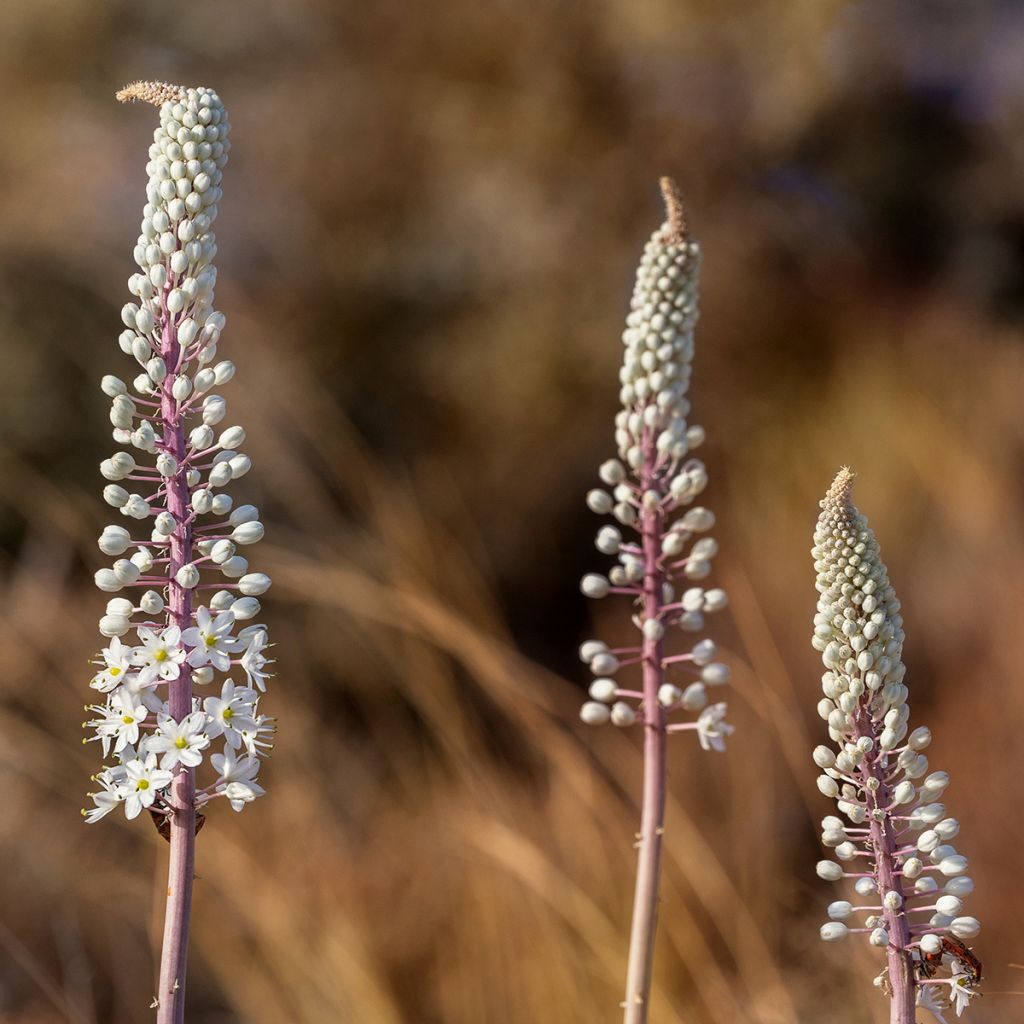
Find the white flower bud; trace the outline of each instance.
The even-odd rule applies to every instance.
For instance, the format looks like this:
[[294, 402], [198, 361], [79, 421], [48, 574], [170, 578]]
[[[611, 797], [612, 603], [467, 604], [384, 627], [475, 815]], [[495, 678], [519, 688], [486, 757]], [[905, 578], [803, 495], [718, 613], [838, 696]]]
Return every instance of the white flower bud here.
[[873, 929], [869, 937], [869, 942], [872, 946], [879, 947], [884, 947], [888, 945], [889, 941], [889, 936], [887, 931], [881, 927]]
[[264, 527], [259, 521], [250, 521], [236, 526], [232, 531], [231, 536], [234, 541], [241, 545], [246, 545], [255, 543], [262, 539], [264, 535]]
[[817, 787], [822, 794], [830, 798], [836, 798], [839, 794], [839, 788], [837, 782], [827, 775], [820, 775], [817, 780]]
[[260, 602], [256, 598], [250, 597], [244, 597], [234, 601], [229, 608], [237, 621], [243, 621], [248, 620], [256, 616], [261, 610]]
[[610, 703], [615, 699], [617, 686], [614, 680], [601, 678], [594, 680], [589, 687], [589, 696], [595, 700], [604, 703]]
[[611, 709], [610, 716], [612, 724], [621, 727], [628, 727], [634, 725], [637, 719], [636, 713], [632, 706], [624, 702], [616, 702]]
[[211, 427], [221, 422], [226, 414], [227, 408], [227, 403], [222, 397], [215, 395], [209, 395], [203, 400], [202, 411], [202, 419], [204, 424]]
[[235, 555], [236, 549], [235, 544], [225, 538], [214, 543], [208, 553], [212, 561], [217, 564], [222, 564]]
[[580, 590], [585, 596], [596, 599], [606, 597], [610, 591], [610, 585], [607, 578], [598, 574], [588, 574], [583, 577], [580, 584]]
[[182, 402], [188, 399], [192, 392], [193, 387], [191, 379], [186, 375], [177, 375], [172, 385], [172, 395], [176, 401]]
[[106, 503], [116, 508], [122, 508], [128, 503], [129, 497], [129, 492], [124, 488], [114, 484], [110, 484], [103, 488], [103, 497]]
[[128, 531], [122, 527], [116, 526], [106, 526], [103, 531], [98, 541], [99, 548], [105, 554], [115, 556], [124, 553], [130, 545], [131, 537]]
[[245, 430], [240, 426], [234, 426], [228, 428], [221, 433], [219, 437], [218, 442], [222, 449], [229, 450], [237, 449], [245, 441]]
[[832, 861], [822, 860], [817, 863], [816, 868], [816, 872], [819, 878], [828, 881], [839, 881], [843, 876], [843, 870], [840, 865]]
[[99, 621], [99, 631], [103, 637], [119, 637], [127, 633], [130, 628], [130, 620], [125, 616], [107, 614], [101, 617]]
[[242, 577], [247, 573], [248, 567], [248, 563], [246, 559], [239, 555], [235, 555], [220, 565], [220, 569], [224, 576], [231, 578], [237, 578]]
[[829, 942], [839, 941], [845, 938], [850, 933], [846, 925], [837, 921], [831, 921], [821, 926], [820, 933], [822, 940]]
[[271, 584], [270, 577], [262, 573], [249, 573], [241, 576], [238, 584], [239, 590], [243, 595], [250, 596], [259, 596], [265, 593], [269, 588]]
[[209, 474], [209, 483], [211, 487], [224, 487], [232, 478], [232, 470], [229, 461], [221, 461], [212, 467]]
[[101, 390], [107, 397], [112, 398], [125, 394], [127, 390], [125, 383], [118, 377], [111, 375], [105, 375], [101, 381]]
[[250, 457], [240, 453], [231, 458], [228, 464], [230, 467], [232, 479], [239, 479], [250, 471], [252, 464]]
[[589, 725], [601, 725], [607, 723], [610, 719], [610, 711], [606, 704], [593, 701], [582, 704], [580, 712], [580, 717], [583, 722]]
[[701, 671], [701, 680], [708, 685], [722, 685], [728, 683], [731, 678], [731, 668], [727, 665], [723, 663], [712, 663], [703, 667]]
[[683, 692], [680, 688], [672, 684], [666, 683], [661, 685], [658, 691], [658, 699], [659, 703], [662, 707], [669, 708], [677, 704], [682, 700]]
[[608, 514], [613, 510], [614, 503], [610, 495], [605, 491], [599, 489], [595, 489], [588, 492], [586, 501], [589, 509], [598, 514]]
[[833, 767], [836, 761], [835, 753], [831, 749], [822, 745], [818, 745], [814, 750], [812, 756], [813, 761], [818, 767], [823, 769]]
[[827, 909], [828, 916], [831, 920], [842, 921], [848, 919], [852, 914], [854, 909], [851, 903], [844, 901], [837, 901], [830, 904]]
[[967, 916], [955, 918], [949, 925], [950, 931], [958, 938], [962, 940], [974, 939], [980, 932], [980, 923], [976, 918]]
[[168, 453], [164, 452], [159, 455], [156, 460], [156, 468], [162, 477], [167, 478], [174, 476], [178, 468], [178, 463], [176, 459]]
[[604, 652], [597, 655], [590, 661], [590, 667], [594, 674], [600, 676], [609, 676], [613, 675], [618, 671], [619, 665], [619, 661], [615, 656], [608, 652]]
[[151, 616], [159, 615], [164, 609], [164, 601], [161, 595], [152, 589], [144, 593], [140, 600], [140, 606], [145, 613]]
[[101, 591], [108, 592], [119, 592], [123, 587], [123, 583], [111, 569], [100, 569], [94, 575], [95, 584]]
[[185, 589], [192, 589], [198, 585], [201, 578], [200, 571], [195, 565], [190, 563], [183, 566], [176, 573], [175, 578], [178, 584]]

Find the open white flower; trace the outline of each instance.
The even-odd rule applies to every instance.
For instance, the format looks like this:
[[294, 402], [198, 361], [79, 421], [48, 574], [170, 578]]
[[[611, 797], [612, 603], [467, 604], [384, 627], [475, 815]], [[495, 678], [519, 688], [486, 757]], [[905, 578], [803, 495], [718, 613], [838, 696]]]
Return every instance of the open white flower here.
[[120, 753], [129, 745], [138, 744], [140, 736], [139, 725], [148, 716], [148, 711], [141, 703], [137, 703], [131, 694], [122, 689], [112, 694], [106, 706], [94, 706], [90, 709], [99, 713], [99, 717], [89, 723], [95, 730], [96, 736], [101, 742], [105, 756], [109, 755], [112, 745], [114, 753]]
[[127, 790], [124, 784], [126, 773], [121, 765], [114, 769], [107, 769], [99, 773], [95, 778], [102, 788], [99, 792], [89, 794], [95, 806], [91, 809], [82, 813], [87, 823], [93, 823], [99, 820], [126, 800]]
[[141, 646], [136, 648], [133, 657], [134, 663], [142, 668], [141, 675], [149, 680], [171, 681], [178, 678], [185, 658], [185, 652], [181, 645], [181, 631], [177, 625], [171, 625], [159, 631], [146, 627], [139, 627], [137, 631]]
[[238, 759], [233, 749], [226, 747], [223, 754], [214, 754], [211, 759], [214, 769], [221, 773], [216, 785], [216, 791], [226, 796], [233, 810], [241, 811], [246, 804], [263, 795], [266, 791], [255, 781], [260, 767], [259, 759], [251, 755]]
[[119, 637], [112, 637], [108, 647], [103, 649], [101, 653], [103, 668], [95, 675], [90, 683], [91, 687], [101, 692], [110, 692], [125, 681], [132, 669], [133, 649], [122, 643]]
[[227, 680], [223, 685], [220, 697], [207, 697], [203, 704], [208, 720], [205, 727], [207, 735], [212, 739], [223, 735], [227, 744], [236, 749], [242, 745], [244, 733], [254, 733], [257, 725], [254, 716], [254, 709], [257, 698], [256, 690], [246, 687], [236, 687], [232, 680]]
[[939, 1024], [949, 1024], [948, 1020], [943, 1013], [950, 1007], [941, 998], [939, 985], [918, 985], [917, 998], [917, 1006], [924, 1009], [928, 1010]]
[[270, 677], [270, 673], [264, 671], [265, 667], [273, 662], [262, 653], [269, 646], [267, 631], [260, 626], [251, 632], [247, 630], [241, 634], [242, 638], [248, 639], [248, 643], [239, 662], [250, 683], [254, 685], [263, 693], [266, 689], [266, 680]]
[[230, 611], [221, 612], [214, 618], [207, 607], [199, 607], [196, 612], [197, 625], [184, 631], [181, 639], [190, 649], [187, 659], [189, 665], [196, 668], [208, 665], [219, 671], [229, 671], [231, 662], [230, 655], [242, 649], [239, 641], [230, 634], [236, 618]]
[[158, 730], [147, 742], [147, 750], [151, 753], [161, 755], [160, 765], [163, 770], [170, 770], [179, 764], [190, 768], [198, 766], [203, 760], [202, 751], [209, 746], [210, 740], [205, 728], [206, 724], [205, 716], [200, 712], [194, 712], [179, 722], [168, 716], [161, 719], [158, 724]]
[[725, 751], [725, 738], [733, 733], [734, 727], [725, 722], [728, 706], [724, 703], [718, 703], [703, 709], [696, 722], [699, 741], [704, 750]]
[[145, 761], [138, 759], [128, 761], [125, 765], [126, 776], [125, 787], [127, 791], [125, 801], [125, 811], [127, 819], [133, 819], [139, 815], [143, 809], [150, 807], [163, 790], [169, 785], [173, 777], [172, 772], [158, 769], [156, 756], [150, 752]]
[[973, 979], [958, 961], [954, 961], [952, 968], [952, 975], [950, 985], [950, 999], [957, 1016], [960, 1017], [968, 1006], [971, 999], [979, 994], [973, 986]]

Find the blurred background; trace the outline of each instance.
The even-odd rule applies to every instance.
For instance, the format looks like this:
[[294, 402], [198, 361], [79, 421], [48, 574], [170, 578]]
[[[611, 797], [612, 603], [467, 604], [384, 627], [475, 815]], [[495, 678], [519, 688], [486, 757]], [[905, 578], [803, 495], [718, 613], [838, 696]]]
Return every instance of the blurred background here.
[[622, 634], [626, 607], [581, 598], [578, 577], [607, 563], [590, 546], [599, 523], [582, 502], [612, 444], [621, 328], [641, 245], [661, 220], [657, 176], [677, 177], [705, 254], [693, 417], [708, 428], [709, 504], [719, 517], [715, 581], [729, 590], [732, 610], [714, 624], [736, 673], [729, 697], [737, 732], [726, 755], [704, 754], [683, 736], [675, 741], [653, 1023], [770, 1024], [882, 1021], [887, 1006], [870, 984], [881, 958], [863, 942], [824, 946], [816, 933], [835, 890], [814, 877], [818, 820], [833, 808], [816, 790], [809, 752], [826, 732], [815, 711], [821, 666], [809, 643], [815, 595], [809, 550], [818, 501], [839, 465], [849, 462], [904, 606], [913, 722], [933, 727], [932, 765], [954, 775], [945, 803], [964, 822], [959, 847], [972, 858], [987, 994], [971, 1011], [977, 1023], [1020, 1019], [1023, 987], [1020, 749], [1024, 704], [1017, 647], [1024, 613], [1024, 189], [1024, 9], [1014, 0], [743, 0], [571, 0], [333, 3], [327, 0], [149, 3], [5, 0], [0, 22], [0, 1014], [2, 1024], [132, 1024], [149, 1019], [167, 847], [148, 823], [78, 818], [99, 751], [79, 744], [103, 597], [91, 586], [105, 514], [97, 465], [113, 448], [99, 376], [133, 372], [115, 344], [141, 211], [154, 109], [117, 106], [112, 93], [129, 79], [152, 78], [216, 87], [231, 111], [233, 147], [218, 224], [222, 353], [240, 366], [226, 393], [256, 466], [235, 493], [262, 506], [269, 533], [255, 564], [276, 579], [265, 608], [279, 664], [267, 707], [280, 718], [279, 746], [262, 775], [270, 795], [238, 816], [220, 808], [201, 837], [189, 990], [193, 1024], [550, 1024], [616, 1021], [624, 971], [639, 780], [638, 734], [580, 726], [580, 640]]

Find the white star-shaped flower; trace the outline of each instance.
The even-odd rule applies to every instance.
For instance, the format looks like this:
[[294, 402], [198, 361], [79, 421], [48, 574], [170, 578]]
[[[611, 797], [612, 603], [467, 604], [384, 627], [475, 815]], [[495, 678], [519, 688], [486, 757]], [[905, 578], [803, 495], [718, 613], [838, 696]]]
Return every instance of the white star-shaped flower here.
[[133, 648], [123, 644], [119, 637], [112, 637], [108, 647], [103, 649], [101, 655], [103, 668], [94, 677], [90, 683], [91, 687], [102, 692], [108, 692], [112, 691], [129, 677], [132, 667]]
[[231, 630], [235, 623], [234, 615], [229, 611], [220, 612], [214, 619], [207, 607], [199, 607], [196, 612], [197, 625], [184, 631], [181, 639], [190, 649], [187, 659], [190, 666], [198, 668], [209, 664], [218, 671], [228, 671], [230, 667], [230, 654], [235, 653], [241, 649], [241, 643], [231, 635]]
[[160, 766], [164, 771], [169, 770], [180, 764], [187, 768], [197, 767], [203, 760], [202, 751], [209, 746], [209, 738], [205, 731], [206, 719], [202, 713], [194, 712], [179, 722], [168, 716], [159, 720], [157, 732], [147, 740], [147, 749], [151, 754], [161, 754]]
[[185, 658], [185, 652], [181, 646], [181, 630], [173, 624], [158, 632], [148, 627], [139, 627], [137, 631], [141, 646], [135, 649], [133, 657], [134, 663], [142, 668], [141, 675], [148, 681], [170, 681], [178, 678], [181, 671], [180, 667]]
[[255, 690], [247, 687], [236, 687], [232, 680], [227, 680], [223, 685], [220, 697], [207, 697], [203, 705], [207, 716], [206, 733], [211, 739], [223, 735], [229, 746], [236, 749], [243, 743], [243, 734], [255, 732], [256, 726], [254, 711], [257, 695]]
[[145, 761], [134, 759], [125, 764], [126, 777], [125, 786], [127, 793], [125, 801], [125, 811], [127, 819], [133, 819], [139, 815], [143, 809], [151, 807], [157, 797], [172, 781], [173, 775], [170, 771], [158, 769], [156, 755], [151, 753], [147, 756]]
[[100, 792], [89, 794], [95, 805], [91, 810], [82, 812], [85, 820], [89, 824], [96, 822], [125, 801], [127, 793], [124, 783], [127, 776], [123, 766], [118, 766], [100, 772], [95, 778], [102, 788]]

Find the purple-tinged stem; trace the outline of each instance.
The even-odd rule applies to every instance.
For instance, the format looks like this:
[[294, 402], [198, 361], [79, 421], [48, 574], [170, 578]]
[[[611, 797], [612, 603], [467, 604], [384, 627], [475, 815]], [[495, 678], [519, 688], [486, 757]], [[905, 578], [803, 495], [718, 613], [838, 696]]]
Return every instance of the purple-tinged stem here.
[[[861, 771], [866, 791], [871, 794], [868, 818], [870, 839], [875, 860], [875, 876], [883, 904], [886, 893], [895, 892], [900, 896], [900, 906], [894, 909], [884, 907], [882, 914], [889, 940], [887, 948], [888, 976], [890, 991], [890, 1024], [915, 1024], [916, 998], [910, 930], [904, 905], [903, 878], [896, 861], [897, 843], [894, 824], [888, 813], [880, 813], [877, 818], [872, 812], [884, 811], [891, 801], [891, 793], [885, 778], [884, 754], [876, 749], [862, 764]], [[857, 721], [858, 735], [874, 738], [869, 710], [862, 708]], [[875, 780], [877, 787], [872, 791], [867, 784], [869, 779]]]
[[[195, 859], [195, 781], [193, 771], [178, 764], [170, 789], [170, 851], [166, 908], [158, 992], [157, 1024], [183, 1024], [185, 1017], [185, 988], [189, 930]], [[169, 538], [168, 601], [169, 621], [184, 631], [191, 625], [192, 601], [191, 591], [179, 585], [175, 578], [177, 571], [192, 560], [192, 526], [189, 517], [190, 498], [185, 468], [180, 465], [186, 454], [185, 426], [180, 404], [172, 395], [173, 374], [169, 374], [160, 386], [165, 450], [179, 461], [178, 472], [167, 482], [167, 509], [179, 524]], [[174, 720], [181, 721], [192, 712], [192, 673], [189, 664], [183, 663], [178, 678], [169, 682], [169, 710]], [[159, 353], [168, 367], [177, 366], [180, 352], [176, 324], [166, 305], [166, 296], [172, 286], [169, 282], [163, 293], [161, 304], [163, 323]]]
[[[666, 713], [658, 701], [658, 692], [664, 681], [663, 641], [645, 638], [642, 649], [644, 758], [641, 824], [638, 845], [638, 861], [624, 1006], [624, 1024], [647, 1024], [659, 896], [660, 866], [666, 792]], [[664, 576], [660, 566], [662, 535], [662, 512], [643, 506], [640, 517], [645, 573], [642, 591], [644, 620], [658, 619], [662, 609]], [[661, 483], [655, 470], [656, 453], [653, 435], [644, 438], [644, 464], [641, 474], [643, 492], [653, 490], [662, 493]]]

